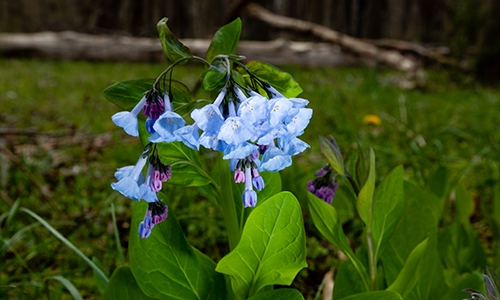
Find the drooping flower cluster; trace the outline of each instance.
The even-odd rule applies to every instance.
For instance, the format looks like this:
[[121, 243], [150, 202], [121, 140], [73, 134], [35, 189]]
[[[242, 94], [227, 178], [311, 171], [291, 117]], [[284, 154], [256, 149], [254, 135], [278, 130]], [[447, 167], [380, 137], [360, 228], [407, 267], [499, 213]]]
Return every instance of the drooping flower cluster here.
[[[112, 188], [129, 198], [138, 201], [142, 199], [148, 202], [148, 209], [144, 218], [139, 227], [139, 236], [146, 239], [150, 234], [153, 227], [167, 218], [168, 212], [168, 206], [158, 198], [157, 193], [161, 190], [163, 181], [164, 183], [172, 176], [171, 167], [162, 163], [158, 153], [156, 143], [161, 142], [171, 142], [181, 140], [175, 135], [175, 131], [184, 126], [185, 122], [181, 116], [172, 111], [171, 100], [168, 93], [162, 93], [154, 88], [148, 92], [130, 112], [126, 111], [118, 113], [112, 116], [113, 122], [118, 126], [123, 128], [127, 134], [134, 136], [139, 136], [138, 115], [141, 110], [147, 118], [145, 123], [147, 132], [152, 135], [149, 138], [150, 142], [145, 148], [136, 165], [119, 168], [115, 174], [115, 178], [119, 181], [111, 184]], [[142, 172], [147, 163], [148, 165], [145, 177]]]
[[257, 195], [253, 187], [259, 191], [264, 188], [264, 181], [258, 171], [277, 172], [291, 165], [292, 161], [291, 157], [305, 150], [309, 145], [296, 137], [302, 135], [312, 116], [312, 110], [305, 107], [309, 101], [299, 98], [287, 98], [267, 83], [263, 83], [262, 87], [270, 97], [269, 99], [250, 89], [243, 88], [235, 84], [230, 87], [224, 87], [219, 93], [214, 102], [192, 112], [191, 116], [195, 123], [180, 129], [190, 133], [192, 138], [192, 128], [203, 131], [197, 142], [183, 142], [188, 146], [200, 144], [204, 147], [222, 152], [224, 159], [230, 160], [231, 169], [234, 173], [234, 180], [238, 183], [245, 183], [245, 187], [242, 197], [245, 208], [255, 206], [257, 202]]
[[316, 178], [308, 182], [308, 191], [312, 193], [319, 198], [330, 204], [332, 204], [334, 198], [339, 184], [335, 180], [335, 175], [333, 170], [330, 165], [326, 165], [315, 173]]
[[[257, 203], [257, 191], [261, 191], [266, 184], [259, 172], [265, 171], [276, 172], [292, 165], [292, 157], [310, 146], [298, 138], [303, 133], [309, 122], [312, 115], [312, 109], [306, 107], [309, 101], [299, 98], [287, 98], [268, 83], [254, 76], [246, 69], [251, 78], [250, 88], [237, 82], [231, 73], [231, 65], [227, 57], [220, 57], [226, 63], [225, 84], [220, 89], [214, 102], [192, 111], [190, 115], [195, 123], [187, 125], [183, 118], [172, 109], [172, 98], [164, 81], [164, 88], [160, 89], [158, 83], [167, 70], [160, 75], [150, 91], [146, 92], [142, 98], [132, 110], [117, 113], [112, 118], [113, 122], [130, 135], [139, 136], [139, 125], [138, 116], [141, 110], [146, 118], [145, 125], [149, 142], [135, 166], [129, 166], [118, 169], [115, 175], [118, 182], [111, 184], [112, 188], [126, 196], [137, 201], [144, 200], [148, 202], [148, 208], [144, 218], [139, 227], [139, 236], [145, 238], [150, 236], [152, 227], [167, 218], [168, 207], [158, 199], [157, 193], [161, 190], [162, 183], [168, 180], [172, 174], [169, 166], [164, 165], [159, 158], [157, 143], [168, 142], [181, 142], [193, 150], [198, 150], [200, 146], [222, 152], [224, 159], [229, 160], [231, 169], [234, 173], [234, 181], [245, 185], [242, 197], [244, 207], [254, 207]], [[148, 164], [145, 178], [142, 170]]]

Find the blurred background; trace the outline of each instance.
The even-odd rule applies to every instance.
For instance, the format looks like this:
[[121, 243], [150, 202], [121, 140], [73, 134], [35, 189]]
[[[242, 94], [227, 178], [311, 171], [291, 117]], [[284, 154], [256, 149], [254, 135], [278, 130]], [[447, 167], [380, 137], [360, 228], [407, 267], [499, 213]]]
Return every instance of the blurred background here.
[[242, 18], [246, 28], [242, 33], [242, 39], [264, 41], [278, 38], [310, 40], [316, 39], [310, 34], [299, 35], [275, 28], [248, 14], [245, 8], [250, 2], [259, 4], [264, 8], [280, 15], [316, 23], [350, 36], [365, 39], [394, 39], [412, 42], [429, 46], [445, 46], [444, 54], [460, 60], [467, 56], [472, 59], [467, 68], [484, 80], [494, 80], [498, 78], [500, 43], [497, 37], [500, 26], [500, 4], [493, 0], [344, 0], [319, 1], [293, 0], [257, 1], [240, 0], [202, 1], [189, 0], [183, 1], [164, 1], [160, 0], [138, 1], [127, 0], [79, 1], [72, 0], [66, 1], [49, 0], [31, 1], [16, 1], [0, 0], [0, 32], [75, 31], [85, 33], [123, 35], [142, 37], [156, 37], [156, 29], [152, 25], [164, 16], [169, 16], [169, 25], [179, 38], [192, 38], [199, 39], [210, 38], [216, 29], [238, 17]]
[[[500, 266], [500, 95], [500, 74], [500, 0], [272, 0], [169, 1], [165, 0], [68, 0], [0, 1], [0, 299], [74, 299], [69, 292], [73, 286], [84, 299], [100, 299], [101, 287], [87, 264], [47, 229], [43, 222], [47, 222], [85, 255], [95, 261], [109, 274], [122, 263], [119, 254], [122, 250], [126, 261], [130, 227], [131, 201], [112, 191], [110, 186], [116, 168], [134, 163], [142, 149], [137, 141], [112, 124], [110, 116], [121, 110], [102, 97], [102, 90], [114, 82], [139, 78], [157, 77], [168, 65], [157, 37], [156, 23], [167, 16], [169, 28], [197, 54], [203, 56], [210, 38], [219, 27], [240, 16], [243, 24], [240, 51], [250, 60], [258, 58], [277, 65], [295, 78], [305, 91], [301, 96], [309, 100], [315, 113], [303, 138], [312, 148], [295, 159], [293, 166], [281, 172], [283, 189], [292, 191], [302, 203], [306, 225], [309, 267], [301, 272], [293, 284], [308, 299], [314, 299], [325, 274], [340, 261], [335, 249], [317, 233], [308, 215], [306, 200], [306, 183], [325, 162], [319, 150], [317, 136], [333, 135], [347, 159], [354, 153], [374, 148], [377, 156], [377, 182], [398, 165], [403, 165], [406, 178], [447, 201], [440, 225], [446, 226], [454, 221], [456, 187], [468, 192], [474, 208], [470, 218], [475, 237], [483, 247], [469, 254], [477, 260], [462, 266], [462, 272], [481, 271], [485, 263], [494, 267]], [[163, 190], [170, 200], [170, 211], [175, 213], [189, 240], [193, 245], [217, 261], [228, 251], [220, 209], [204, 198], [201, 190], [165, 185]], [[341, 188], [334, 202], [351, 240], [355, 240], [362, 228], [349, 222], [354, 210]], [[185, 83], [200, 98], [210, 96], [198, 88], [202, 67], [188, 65], [175, 69], [174, 78]], [[41, 220], [33, 218], [26, 209], [39, 215]]]

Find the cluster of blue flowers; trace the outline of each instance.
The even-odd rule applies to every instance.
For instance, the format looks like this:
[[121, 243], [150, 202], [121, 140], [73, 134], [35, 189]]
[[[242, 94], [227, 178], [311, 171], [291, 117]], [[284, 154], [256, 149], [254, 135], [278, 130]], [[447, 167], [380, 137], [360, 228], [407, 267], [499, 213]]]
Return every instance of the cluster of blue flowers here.
[[257, 194], [253, 188], [259, 191], [264, 188], [264, 181], [258, 171], [278, 172], [292, 164], [291, 156], [296, 155], [310, 146], [296, 137], [303, 133], [309, 122], [312, 115], [312, 109], [305, 107], [309, 101], [299, 98], [287, 98], [281, 94], [274, 88], [268, 84], [262, 84], [263, 88], [269, 96], [269, 99], [250, 89], [246, 89], [235, 85], [230, 88], [222, 88], [214, 102], [192, 112], [191, 116], [195, 123], [191, 126], [203, 132], [196, 141], [195, 145], [201, 144], [203, 147], [223, 152], [223, 158], [230, 161], [231, 170], [234, 171], [234, 181], [238, 183], [246, 183], [242, 198], [245, 207], [255, 206], [257, 202]]
[[[257, 203], [257, 191], [263, 190], [265, 183], [259, 172], [264, 171], [277, 172], [291, 165], [292, 161], [291, 157], [305, 150], [309, 145], [298, 138], [307, 126], [312, 115], [312, 109], [306, 107], [309, 101], [299, 98], [286, 98], [268, 83], [259, 80], [259, 86], [269, 97], [263, 96], [257, 92], [258, 88], [251, 89], [239, 85], [230, 79], [219, 92], [214, 102], [191, 112], [191, 117], [195, 122], [187, 126], [184, 119], [172, 110], [172, 100], [168, 92], [155, 87], [145, 95], [130, 112], [126, 111], [115, 114], [112, 119], [116, 125], [123, 128], [128, 135], [139, 136], [138, 115], [141, 110], [146, 117], [146, 129], [150, 135], [148, 144], [135, 166], [129, 166], [118, 169], [115, 175], [118, 182], [111, 184], [112, 188], [129, 198], [139, 201], [143, 199], [149, 203], [147, 212], [139, 227], [139, 235], [144, 238], [149, 236], [153, 227], [167, 217], [168, 207], [158, 199], [157, 193], [172, 174], [169, 166], [165, 166], [159, 158], [156, 144], [162, 142], [181, 142], [192, 149], [198, 150], [200, 146], [222, 152], [223, 158], [230, 161], [230, 167], [234, 174], [234, 182], [246, 184], [241, 198], [245, 207], [254, 207]], [[145, 179], [141, 170], [148, 164]]]

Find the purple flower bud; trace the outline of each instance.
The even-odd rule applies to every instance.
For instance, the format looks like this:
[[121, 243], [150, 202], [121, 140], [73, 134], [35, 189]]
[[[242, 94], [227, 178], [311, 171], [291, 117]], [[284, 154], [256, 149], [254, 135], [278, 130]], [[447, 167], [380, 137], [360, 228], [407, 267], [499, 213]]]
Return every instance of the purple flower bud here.
[[234, 172], [234, 179], [235, 183], [240, 183], [245, 182], [245, 174], [240, 168], [236, 168]]
[[264, 187], [264, 181], [262, 177], [261, 176], [257, 176], [257, 177], [252, 178], [253, 186], [259, 191], [261, 191]]

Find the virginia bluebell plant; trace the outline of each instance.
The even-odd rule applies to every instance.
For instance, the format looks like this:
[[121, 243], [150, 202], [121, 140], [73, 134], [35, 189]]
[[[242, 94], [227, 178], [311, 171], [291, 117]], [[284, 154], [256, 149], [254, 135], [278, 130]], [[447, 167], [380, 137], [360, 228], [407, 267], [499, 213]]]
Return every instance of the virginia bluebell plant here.
[[[235, 54], [241, 30], [241, 21], [237, 19], [216, 32], [205, 58], [195, 56], [173, 34], [167, 26], [165, 17], [157, 24], [163, 49], [171, 63], [156, 79], [137, 79], [115, 83], [104, 91], [104, 96], [125, 110], [112, 116], [112, 121], [129, 135], [140, 138], [144, 148], [135, 165], [118, 168], [111, 187], [123, 195], [138, 202], [133, 207], [131, 228], [138, 233], [131, 235], [129, 243], [130, 269], [121, 268], [122, 275], [137, 283], [137, 293], [156, 299], [247, 299], [259, 293], [270, 293], [269, 297], [296, 298], [301, 294], [295, 289], [264, 289], [273, 285], [290, 285], [297, 273], [306, 266], [305, 235], [300, 204], [291, 193], [281, 191], [281, 181], [277, 172], [291, 165], [293, 156], [305, 151], [310, 145], [299, 139], [313, 115], [307, 100], [297, 97], [303, 90], [289, 74], [265, 63], [253, 61], [243, 63], [244, 58]], [[167, 207], [168, 200], [162, 189], [167, 181], [172, 184], [188, 187], [203, 187], [204, 197], [214, 201], [221, 209], [226, 229], [230, 251], [217, 264], [188, 243], [173, 211]], [[202, 99], [196, 100], [187, 87], [173, 77], [173, 69], [190, 62], [201, 63], [207, 68], [201, 75], [203, 89], [209, 93], [208, 100]], [[117, 279], [106, 289], [115, 293], [110, 299], [122, 299], [124, 279]], [[213, 151], [219, 152], [216, 156], [209, 154]]]
[[[244, 207], [254, 207], [257, 203], [257, 194], [255, 190], [260, 191], [265, 187], [265, 182], [259, 172], [265, 171], [276, 172], [292, 165], [292, 156], [304, 151], [309, 145], [298, 138], [307, 126], [312, 115], [312, 109], [306, 107], [308, 101], [301, 98], [287, 98], [268, 82], [257, 77], [240, 62], [226, 55], [217, 55], [212, 63], [217, 63], [225, 68], [221, 86], [213, 103], [194, 109], [190, 115], [194, 123], [187, 126], [184, 118], [172, 110], [174, 98], [169, 94], [171, 78], [166, 79], [170, 67], [159, 76], [149, 91], [145, 91], [144, 95], [130, 112], [126, 111], [116, 113], [112, 118], [113, 122], [131, 136], [139, 136], [139, 121], [138, 116], [141, 111], [145, 118], [145, 126], [149, 141], [135, 166], [129, 166], [118, 169], [115, 176], [118, 181], [110, 186], [125, 196], [136, 201], [145, 200], [150, 204], [143, 221], [139, 227], [139, 235], [144, 238], [149, 236], [153, 227], [167, 217], [168, 207], [158, 199], [156, 193], [161, 190], [163, 183], [172, 176], [171, 167], [162, 163], [157, 150], [157, 143], [181, 142], [193, 150], [198, 150], [200, 146], [223, 153], [223, 159], [230, 161], [230, 168], [234, 175], [234, 181], [245, 185], [242, 197]], [[233, 75], [233, 63], [245, 72], [249, 79], [248, 84], [238, 82]], [[148, 164], [145, 179], [141, 171]], [[176, 66], [176, 61], [171, 66]]]

